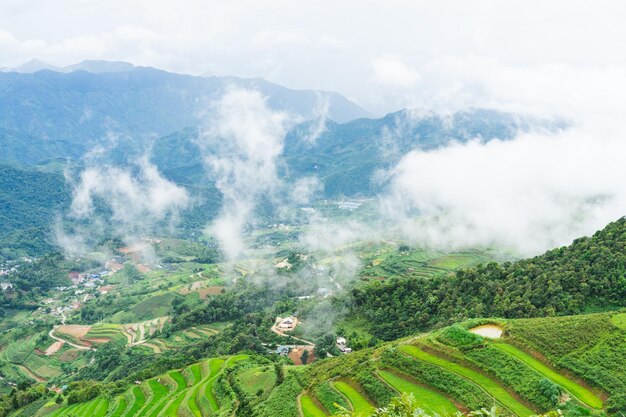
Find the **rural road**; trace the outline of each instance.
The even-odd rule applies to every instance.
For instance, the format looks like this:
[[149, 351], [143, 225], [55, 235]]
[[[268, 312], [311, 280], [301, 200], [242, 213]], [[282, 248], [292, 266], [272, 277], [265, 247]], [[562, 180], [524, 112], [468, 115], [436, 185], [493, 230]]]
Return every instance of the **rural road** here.
[[48, 334], [52, 339], [65, 343], [75, 348], [82, 350], [96, 350], [93, 348], [79, 345], [58, 337], [54, 335], [54, 330], [59, 326], [54, 326], [49, 332]]
[[277, 327], [278, 323], [278, 321], [271, 327], [271, 331], [281, 336], [286, 337], [291, 337], [292, 339], [300, 341], [309, 346], [315, 347], [315, 344], [309, 341], [293, 336], [290, 334], [283, 332]]

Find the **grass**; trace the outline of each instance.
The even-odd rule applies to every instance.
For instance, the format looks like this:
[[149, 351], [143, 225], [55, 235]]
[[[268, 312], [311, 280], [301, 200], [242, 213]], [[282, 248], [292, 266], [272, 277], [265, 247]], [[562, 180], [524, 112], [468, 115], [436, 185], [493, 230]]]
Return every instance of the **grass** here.
[[310, 395], [302, 395], [300, 398], [301, 409], [303, 417], [325, 417], [328, 415], [324, 411], [317, 406]]
[[152, 394], [150, 399], [145, 405], [142, 412], [138, 415], [140, 416], [143, 415], [154, 407], [165, 398], [166, 398], [169, 392], [168, 388], [162, 384], [156, 379], [150, 379], [147, 383], [150, 390]]
[[61, 374], [60, 364], [58, 360], [51, 357], [37, 355], [34, 351], [26, 359], [23, 364], [26, 367], [32, 371], [36, 375], [45, 379], [53, 378]]
[[128, 339], [124, 332], [123, 328], [117, 324], [98, 324], [91, 328], [87, 334], [84, 337], [85, 340], [94, 339], [109, 339], [115, 343], [124, 344], [128, 343]]
[[333, 386], [347, 398], [351, 405], [353, 410], [357, 414], [361, 413], [365, 415], [369, 415], [374, 412], [374, 407], [351, 385], [343, 381], [337, 381], [333, 383]]
[[170, 402], [168, 407], [166, 408], [165, 413], [164, 415], [170, 417], [177, 417], [180, 406], [186, 396], [184, 392], [181, 392], [176, 396], [174, 400]]
[[567, 369], [577, 376], [605, 392], [611, 397], [626, 392], [626, 372], [624, 366], [626, 362], [626, 330], [618, 328], [623, 319], [623, 311], [618, 313], [606, 313], [544, 318], [511, 320], [507, 322], [507, 329], [510, 336], [519, 345], [527, 347], [544, 355], [557, 367]]
[[616, 327], [622, 330], [626, 330], [626, 313], [618, 313], [620, 314], [616, 314], [611, 317], [611, 323]]
[[202, 377], [201, 372], [202, 372], [200, 363], [196, 363], [187, 368], [190, 381], [189, 385], [194, 385], [199, 383], [202, 379]]
[[140, 409], [144, 406], [145, 402], [145, 397], [142, 391], [138, 385], [132, 388], [132, 392], [134, 399], [132, 405], [124, 415], [126, 417], [132, 417], [136, 415]]
[[[203, 410], [216, 411], [219, 407], [217, 401], [212, 392], [213, 385], [225, 362], [223, 359], [215, 358], [205, 362], [203, 367], [205, 375], [204, 382], [195, 389], [190, 399], [189, 406], [190, 410], [197, 416], [196, 411], [200, 412]], [[202, 408], [202, 410], [195, 410], [195, 407]]]
[[430, 262], [430, 265], [441, 268], [450, 269], [452, 270], [467, 266], [477, 262], [478, 257], [471, 254], [459, 254], [453, 255], [451, 254], [435, 259]]
[[202, 363], [197, 363], [187, 368], [188, 374], [194, 381], [190, 384], [193, 388], [189, 390], [184, 401], [184, 404], [194, 416], [199, 417], [203, 417], [197, 401], [197, 395], [201, 387], [200, 383], [203, 381], [202, 374]]
[[115, 409], [111, 415], [111, 417], [121, 417], [126, 409], [128, 404], [125, 396], [120, 396]]
[[530, 355], [509, 344], [503, 343], [493, 343], [494, 346], [517, 358], [544, 376], [568, 391], [572, 395], [585, 404], [596, 409], [600, 409], [604, 406], [602, 400], [591, 391], [560, 374], [556, 371], [550, 368]]
[[89, 417], [93, 416], [94, 417], [104, 417], [107, 413], [110, 404], [108, 399], [104, 398], [102, 398], [100, 402], [94, 410], [92, 414], [87, 417]]
[[148, 320], [167, 315], [169, 311], [169, 307], [172, 300], [177, 295], [173, 293], [167, 292], [165, 293], [157, 294], [141, 301], [130, 309], [135, 316], [137, 321]]
[[174, 391], [175, 393], [179, 392], [183, 390], [187, 387], [187, 383], [185, 377], [178, 371], [173, 371], [168, 374], [170, 378], [171, 378], [176, 382], [177, 386], [175, 390]]
[[460, 365], [422, 351], [418, 347], [411, 345], [400, 345], [399, 350], [410, 355], [417, 359], [436, 365], [447, 370], [455, 373], [471, 381], [479, 386], [512, 412], [520, 417], [527, 417], [537, 414], [525, 406], [514, 398], [509, 392], [487, 376]]
[[444, 396], [438, 393], [415, 384], [406, 379], [388, 371], [380, 370], [378, 373], [380, 377], [400, 393], [408, 393], [413, 394], [419, 406], [425, 410], [433, 412], [440, 415], [451, 415], [459, 409], [448, 399]]
[[254, 368], [250, 368], [243, 371], [237, 375], [237, 381], [244, 391], [255, 398], [257, 392], [262, 391], [264, 394], [270, 392], [276, 381], [276, 374], [272, 369], [265, 367], [260, 368], [256, 367]]
[[215, 378], [211, 378], [207, 383], [204, 388], [204, 395], [208, 402], [211, 411], [215, 411], [219, 409], [219, 405], [217, 400], [213, 394], [213, 387], [216, 379]]

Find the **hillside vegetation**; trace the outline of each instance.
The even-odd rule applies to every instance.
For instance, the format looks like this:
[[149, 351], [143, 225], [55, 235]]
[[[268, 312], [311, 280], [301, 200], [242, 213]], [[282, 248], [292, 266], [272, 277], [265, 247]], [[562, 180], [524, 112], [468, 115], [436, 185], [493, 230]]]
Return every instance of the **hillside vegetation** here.
[[[94, 385], [73, 383], [56, 401], [43, 391], [36, 397], [48, 400], [40, 402], [38, 416], [197, 416], [229, 415], [254, 416], [328, 416], [344, 408], [368, 417], [377, 407], [383, 407], [400, 394], [411, 393], [419, 407], [429, 412], [448, 414], [498, 406], [501, 415], [525, 417], [560, 409], [567, 415], [577, 416], [601, 414], [618, 415], [626, 410], [623, 394], [626, 374], [621, 362], [626, 356], [626, 344], [617, 345], [610, 341], [626, 338], [626, 330], [620, 326], [626, 311], [545, 319], [493, 320], [471, 320], [434, 332], [345, 355], [320, 361], [306, 367], [290, 367], [259, 355], [238, 355], [204, 360], [181, 369], [169, 369], [159, 375], [135, 382], [126, 388], [114, 384]], [[491, 339], [470, 332], [476, 327], [487, 323], [503, 329], [503, 338]]]
[[490, 317], [519, 318], [577, 314], [613, 309], [626, 306], [626, 218], [610, 224], [590, 237], [579, 238], [569, 246], [551, 250], [540, 256], [515, 262], [506, 262], [500, 265], [494, 262], [467, 269], [461, 269], [452, 276], [397, 278], [381, 282], [375, 281], [364, 287], [354, 289], [352, 293], [357, 314], [367, 318], [373, 334], [380, 339], [389, 340], [475, 317]]

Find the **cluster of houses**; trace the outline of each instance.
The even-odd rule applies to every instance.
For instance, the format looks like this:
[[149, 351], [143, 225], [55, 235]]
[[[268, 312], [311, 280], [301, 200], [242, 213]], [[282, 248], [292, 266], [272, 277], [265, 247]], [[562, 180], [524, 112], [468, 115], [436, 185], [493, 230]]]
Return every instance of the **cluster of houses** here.
[[4, 292], [13, 290], [14, 287], [12, 283], [8, 281], [8, 277], [11, 273], [16, 272], [19, 268], [19, 262], [24, 262], [31, 263], [36, 259], [32, 258], [24, 257], [20, 261], [13, 260], [4, 262], [0, 264], [0, 291]]
[[107, 271], [100, 271], [102, 272], [87, 274], [88, 273], [69, 272], [68, 277], [71, 281], [74, 287], [81, 286], [87, 288], [94, 288], [100, 284], [104, 283], [104, 277], [110, 273]]

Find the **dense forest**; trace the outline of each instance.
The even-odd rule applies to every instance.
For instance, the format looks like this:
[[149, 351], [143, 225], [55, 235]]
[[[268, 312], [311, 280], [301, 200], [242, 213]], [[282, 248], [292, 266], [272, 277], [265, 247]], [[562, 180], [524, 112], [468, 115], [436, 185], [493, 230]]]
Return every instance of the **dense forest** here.
[[626, 306], [626, 218], [610, 224], [590, 237], [586, 237], [575, 240], [572, 245], [551, 250], [540, 256], [516, 262], [490, 263], [469, 269], [458, 271], [455, 275], [431, 278], [398, 278], [382, 282], [376, 281], [352, 291], [355, 307], [360, 315], [366, 317], [371, 326], [371, 332], [380, 339], [390, 340], [425, 330], [440, 327], [469, 318], [482, 317], [524, 318], [573, 314], [611, 309]]
[[50, 243], [49, 228], [57, 214], [69, 206], [71, 199], [71, 194], [69, 188], [62, 175], [53, 173], [19, 169], [9, 165], [0, 164], [0, 259], [26, 255], [39, 255], [49, 252], [54, 249]]

